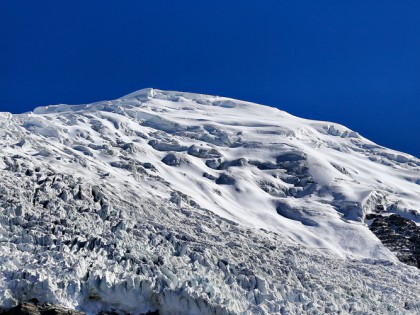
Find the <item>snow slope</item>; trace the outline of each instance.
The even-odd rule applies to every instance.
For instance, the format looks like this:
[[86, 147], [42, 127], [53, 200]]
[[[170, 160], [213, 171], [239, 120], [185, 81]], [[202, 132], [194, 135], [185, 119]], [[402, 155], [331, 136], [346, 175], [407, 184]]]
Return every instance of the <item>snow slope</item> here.
[[402, 264], [370, 231], [364, 217], [370, 213], [396, 213], [418, 223], [420, 219], [420, 160], [412, 156], [381, 147], [338, 124], [301, 119], [274, 108], [221, 97], [150, 89], [144, 89], [116, 100], [76, 106], [58, 105], [37, 108], [32, 112], [19, 115], [0, 113], [0, 192], [0, 304], [6, 307], [31, 297], [93, 312], [108, 309], [138, 313], [159, 309], [162, 314], [274, 314], [371, 313], [414, 314], [420, 311], [419, 270]]

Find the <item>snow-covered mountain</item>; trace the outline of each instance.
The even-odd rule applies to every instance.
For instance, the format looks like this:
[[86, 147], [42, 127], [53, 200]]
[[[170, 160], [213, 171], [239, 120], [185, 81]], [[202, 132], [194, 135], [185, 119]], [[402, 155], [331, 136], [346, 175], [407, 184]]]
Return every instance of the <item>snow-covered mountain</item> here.
[[162, 314], [366, 314], [418, 314], [420, 310], [420, 271], [415, 267], [419, 260], [420, 160], [412, 156], [381, 147], [339, 124], [301, 119], [274, 108], [221, 97], [150, 89], [144, 89], [116, 100], [76, 106], [62, 105], [39, 107], [32, 112], [18, 115], [0, 112], [0, 306], [7, 308], [32, 298], [95, 313], [105, 309], [138, 314], [157, 309]]

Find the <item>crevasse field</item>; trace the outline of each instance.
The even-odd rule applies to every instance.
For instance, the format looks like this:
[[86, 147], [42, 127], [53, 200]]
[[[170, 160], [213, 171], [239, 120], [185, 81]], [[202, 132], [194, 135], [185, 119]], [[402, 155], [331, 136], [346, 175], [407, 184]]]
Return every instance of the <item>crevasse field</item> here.
[[144, 89], [118, 99], [77, 106], [57, 105], [36, 108], [33, 112], [17, 115], [0, 112], [0, 306], [7, 308], [32, 298], [94, 313], [112, 311], [140, 314], [155, 310], [165, 314], [420, 314], [420, 269], [403, 264], [369, 229], [367, 214], [376, 213], [386, 216], [395, 213], [418, 224], [420, 220], [420, 159], [382, 147], [339, 124], [302, 119], [271, 107], [221, 97], [150, 89]]

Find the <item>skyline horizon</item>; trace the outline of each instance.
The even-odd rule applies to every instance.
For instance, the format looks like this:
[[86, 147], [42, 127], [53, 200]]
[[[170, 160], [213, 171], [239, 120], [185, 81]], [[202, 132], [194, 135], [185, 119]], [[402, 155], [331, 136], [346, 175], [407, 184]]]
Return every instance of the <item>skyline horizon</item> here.
[[170, 90], [162, 89], [155, 87], [146, 87], [137, 89], [125, 94], [115, 98], [104, 99], [91, 102], [85, 102], [72, 104], [62, 103], [39, 105], [33, 107], [32, 109], [25, 112], [21, 112], [17, 113], [11, 112], [9, 113], [16, 114], [23, 114], [32, 112], [38, 107], [42, 107], [58, 105], [65, 105], [72, 106], [85, 105], [105, 101], [110, 101], [122, 98], [129, 95], [139, 91], [151, 89], [156, 90], [171, 92], [179, 92], [195, 94], [214, 96], [226, 98], [248, 102], [256, 104], [262, 106], [266, 106], [278, 109], [278, 110], [287, 112], [287, 113], [296, 117], [309, 120], [313, 120], [321, 122], [327, 122], [336, 124], [341, 125], [351, 130], [356, 132], [366, 139], [373, 142], [378, 145], [402, 153], [411, 155], [419, 159], [419, 157], [408, 152], [401, 151], [397, 149], [391, 148], [376, 142], [363, 134], [357, 130], [345, 125], [338, 122], [322, 119], [314, 119], [310, 117], [299, 116], [292, 113], [283, 109], [279, 106], [255, 102], [256, 101], [250, 101], [245, 99], [241, 99], [225, 96], [224, 95], [210, 94], [204, 92], [194, 91], [190, 91]]
[[0, 111], [26, 112], [37, 106], [45, 106], [59, 103], [80, 104], [116, 98], [146, 86], [151, 86], [166, 90], [197, 92], [234, 98], [280, 108], [295, 116], [338, 123], [358, 132], [378, 144], [419, 157], [420, 153], [417, 137], [420, 132], [420, 31], [418, 25], [420, 2], [411, 0], [402, 3], [386, 0], [377, 3], [358, 0], [344, 3], [328, 0], [317, 2], [303, 0], [287, 3], [270, 0], [264, 3], [254, 0], [245, 3], [234, 0], [213, 2], [184, 0], [179, 2], [126, 0], [123, 4], [107, 0], [87, 2], [76, 0], [32, 2], [22, 1], [0, 3], [0, 31], [2, 48], [0, 52]]

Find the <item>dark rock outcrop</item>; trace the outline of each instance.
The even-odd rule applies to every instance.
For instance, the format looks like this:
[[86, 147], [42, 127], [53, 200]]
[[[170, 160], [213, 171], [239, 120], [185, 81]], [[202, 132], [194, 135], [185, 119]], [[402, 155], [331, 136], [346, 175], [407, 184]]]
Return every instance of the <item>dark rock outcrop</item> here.
[[370, 225], [370, 229], [381, 241], [386, 247], [396, 254], [397, 258], [402, 262], [420, 268], [420, 227], [410, 220], [399, 215], [393, 214], [386, 216], [378, 214], [368, 214], [365, 219], [373, 220]]
[[22, 303], [6, 311], [0, 312], [1, 315], [87, 315], [83, 312], [66, 308], [57, 305], [47, 304], [38, 305], [30, 303]]
[[[0, 315], [86, 315], [86, 313], [79, 311], [48, 303], [43, 304], [39, 305], [36, 303], [22, 303], [8, 310], [4, 310], [0, 309]], [[159, 315], [159, 311], [152, 311], [142, 315]], [[116, 315], [119, 313], [107, 312], [101, 312], [100, 315]]]

